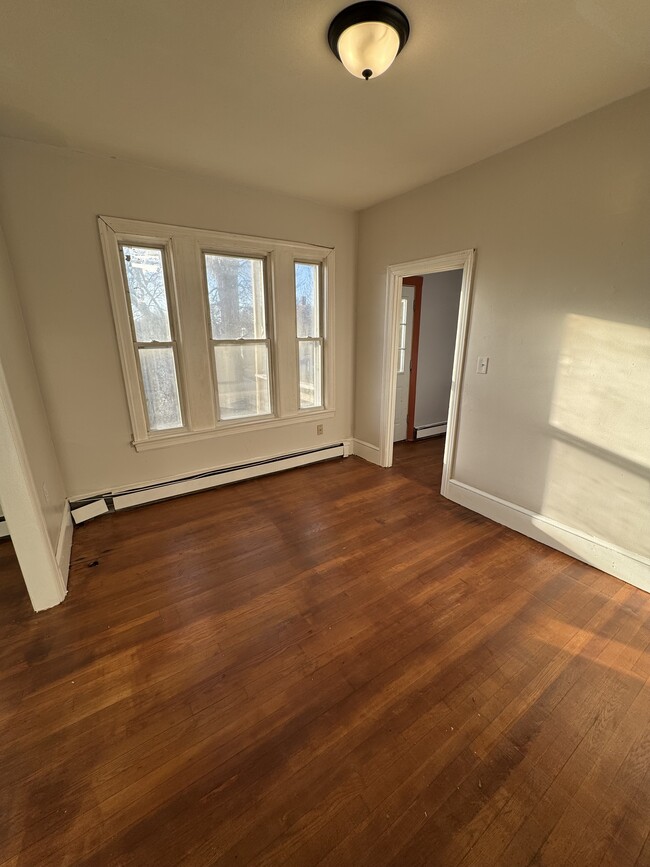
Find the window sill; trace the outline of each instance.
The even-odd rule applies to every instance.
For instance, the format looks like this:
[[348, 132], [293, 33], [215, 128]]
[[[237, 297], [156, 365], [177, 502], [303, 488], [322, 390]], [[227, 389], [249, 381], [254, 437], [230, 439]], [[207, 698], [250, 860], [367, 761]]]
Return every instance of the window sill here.
[[144, 440], [132, 440], [132, 446], [139, 452], [162, 448], [237, 434], [252, 433], [258, 431], [302, 424], [316, 420], [334, 417], [335, 413], [334, 409], [304, 410], [294, 415], [256, 421], [229, 422], [220, 424], [217, 428], [201, 431], [190, 431], [176, 432], [169, 434], [154, 435]]

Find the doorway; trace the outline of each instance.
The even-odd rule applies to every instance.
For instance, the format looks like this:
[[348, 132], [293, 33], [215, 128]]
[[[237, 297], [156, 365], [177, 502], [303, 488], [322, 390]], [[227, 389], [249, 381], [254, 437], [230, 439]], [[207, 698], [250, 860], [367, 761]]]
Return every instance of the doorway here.
[[454, 348], [443, 466], [441, 490], [444, 494], [454, 463], [459, 402], [467, 336], [475, 255], [474, 249], [390, 266], [387, 270], [387, 285], [385, 327], [385, 349], [382, 376], [382, 395], [380, 429], [380, 464], [386, 468], [392, 465], [396, 428], [397, 378], [401, 360], [401, 347], [404, 343], [404, 358], [412, 345], [408, 343], [408, 338], [402, 341], [403, 300], [402, 296], [403, 280], [411, 275], [433, 274], [448, 271], [461, 270], [462, 276]]
[[414, 325], [414, 314], [416, 287], [413, 283], [408, 283], [404, 280], [402, 286], [402, 295], [400, 305], [398, 340], [398, 351], [396, 382], [395, 411], [395, 420], [393, 434], [393, 442], [397, 442], [407, 439], [410, 419], [409, 412], [409, 399], [412, 386], [412, 374], [413, 370], [412, 357], [415, 332]]
[[[407, 321], [405, 337], [404, 324], [400, 323], [395, 411], [396, 415], [394, 442], [405, 440], [411, 442], [446, 433], [457, 323], [463, 272], [459, 269], [404, 278], [402, 290], [402, 318]], [[413, 316], [409, 316], [412, 298]], [[408, 398], [400, 394], [408, 390]], [[402, 385], [401, 379], [408, 380]], [[406, 309], [409, 315], [403, 316]]]

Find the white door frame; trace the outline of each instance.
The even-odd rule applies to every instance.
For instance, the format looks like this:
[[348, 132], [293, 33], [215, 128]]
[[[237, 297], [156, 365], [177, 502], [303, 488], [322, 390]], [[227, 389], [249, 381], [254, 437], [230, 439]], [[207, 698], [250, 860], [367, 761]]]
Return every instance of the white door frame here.
[[445, 495], [455, 459], [457, 425], [468, 329], [476, 250], [470, 249], [454, 253], [389, 266], [387, 270], [387, 281], [383, 362], [380, 419], [380, 466], [391, 467], [393, 458], [393, 432], [395, 408], [395, 387], [397, 371], [397, 342], [402, 279], [415, 274], [426, 274], [463, 269], [453, 366], [441, 491]]
[[[402, 373], [396, 372], [396, 398], [395, 411], [397, 414], [397, 379], [401, 376], [405, 377], [402, 381], [402, 387], [405, 391], [406, 396], [405, 403], [405, 411], [403, 417], [404, 435], [401, 439], [406, 440], [408, 435], [408, 412], [411, 378], [411, 364], [413, 344], [414, 311], [415, 291], [415, 286], [411, 284], [406, 284], [402, 282], [401, 293], [401, 300], [404, 301], [404, 294], [406, 289], [407, 297], [406, 339], [405, 346], [405, 367]], [[397, 441], [395, 437], [396, 429], [397, 416], [395, 416], [393, 430], [393, 441]]]
[[34, 609], [38, 611], [57, 605], [66, 597], [66, 582], [52, 549], [33, 478], [3, 367], [0, 362], [0, 477], [2, 481], [2, 507], [23, 577]]

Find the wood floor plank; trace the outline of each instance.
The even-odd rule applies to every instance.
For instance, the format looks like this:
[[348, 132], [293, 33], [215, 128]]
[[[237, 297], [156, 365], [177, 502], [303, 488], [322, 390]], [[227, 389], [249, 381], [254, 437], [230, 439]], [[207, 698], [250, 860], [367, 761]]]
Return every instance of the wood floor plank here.
[[511, 867], [522, 864], [650, 866], [650, 596], [443, 499], [439, 494], [443, 438], [396, 446], [394, 468], [385, 471], [355, 458], [338, 460], [100, 518], [75, 529], [69, 596], [63, 606], [35, 616], [29, 606], [10, 542], [0, 542], [0, 865], [230, 865]]

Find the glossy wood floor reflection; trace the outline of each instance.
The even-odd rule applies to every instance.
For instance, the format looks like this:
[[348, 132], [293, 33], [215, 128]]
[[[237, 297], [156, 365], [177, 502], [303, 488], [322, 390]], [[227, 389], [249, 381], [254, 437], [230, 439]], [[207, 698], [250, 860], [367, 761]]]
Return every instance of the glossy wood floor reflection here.
[[0, 592], [0, 863], [16, 865], [369, 865], [484, 867], [488, 865], [650, 865], [650, 596], [440, 498], [440, 439], [396, 448], [396, 466], [387, 472], [353, 457], [98, 519], [76, 530], [69, 598], [60, 608], [33, 616], [25, 595], [18, 595], [10, 546], [0, 546], [2, 581]]

